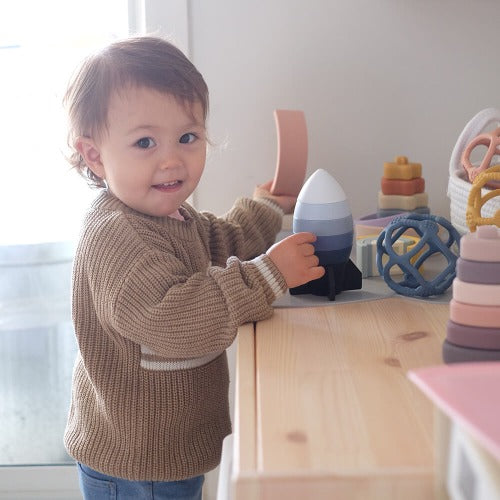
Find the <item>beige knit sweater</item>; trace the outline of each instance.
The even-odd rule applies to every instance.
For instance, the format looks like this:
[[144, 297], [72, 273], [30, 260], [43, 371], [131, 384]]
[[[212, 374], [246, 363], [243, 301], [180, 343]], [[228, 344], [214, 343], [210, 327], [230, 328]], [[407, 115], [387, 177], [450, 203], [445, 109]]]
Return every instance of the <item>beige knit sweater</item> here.
[[266, 318], [272, 314], [272, 302], [287, 289], [283, 277], [264, 252], [272, 244], [281, 224], [281, 215], [259, 200], [239, 199], [225, 217], [219, 218], [207, 213], [198, 213], [186, 203], [180, 210], [185, 220], [152, 217], [134, 211], [104, 191], [96, 199], [86, 219], [74, 263], [73, 280], [73, 318], [79, 350], [74, 369], [71, 405], [64, 440], [68, 453], [77, 460], [103, 473], [132, 480], [178, 480], [207, 472], [219, 463], [223, 438], [232, 431], [228, 409], [228, 370], [225, 349], [232, 343], [241, 324]]

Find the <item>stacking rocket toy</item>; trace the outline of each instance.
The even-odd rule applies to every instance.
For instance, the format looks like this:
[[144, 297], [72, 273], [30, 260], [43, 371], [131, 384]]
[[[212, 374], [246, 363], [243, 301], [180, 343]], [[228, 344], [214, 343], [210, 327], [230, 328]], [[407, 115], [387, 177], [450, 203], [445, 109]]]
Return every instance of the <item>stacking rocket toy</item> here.
[[428, 196], [425, 190], [425, 179], [421, 176], [422, 170], [422, 166], [418, 163], [409, 163], [407, 157], [401, 156], [395, 158], [395, 162], [388, 162], [384, 163], [384, 174], [381, 180], [381, 190], [378, 195], [378, 217], [385, 217], [404, 212], [429, 213], [428, 202]]
[[457, 261], [456, 276], [453, 282], [453, 297], [450, 303], [450, 317], [447, 327], [447, 335], [443, 345], [443, 360], [447, 363], [475, 361], [500, 361], [500, 230], [495, 226], [479, 226], [475, 232], [466, 234], [461, 238], [460, 249], [460, 256]]
[[315, 295], [326, 296], [331, 300], [335, 300], [335, 295], [345, 290], [361, 289], [362, 285], [362, 276], [360, 271], [349, 258], [353, 243], [353, 223], [352, 214], [345, 194], [342, 188], [334, 178], [326, 171], [318, 168], [310, 177], [303, 186], [298, 196], [293, 218], [293, 232], [313, 232], [317, 237], [315, 245], [315, 253], [318, 257], [320, 265], [325, 267], [326, 272], [323, 277], [290, 290], [291, 295], [305, 294], [309, 293]]

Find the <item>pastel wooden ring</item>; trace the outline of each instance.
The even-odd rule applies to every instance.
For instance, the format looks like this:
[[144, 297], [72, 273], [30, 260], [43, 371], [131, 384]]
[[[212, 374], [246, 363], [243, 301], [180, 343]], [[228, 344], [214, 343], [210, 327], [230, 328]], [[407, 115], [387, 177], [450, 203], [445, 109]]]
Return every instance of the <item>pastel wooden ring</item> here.
[[[495, 131], [483, 133], [475, 137], [466, 147], [462, 155], [461, 162], [468, 175], [470, 182], [473, 182], [476, 177], [482, 172], [486, 171], [490, 165], [494, 156], [500, 155], [500, 128], [493, 130]], [[479, 166], [475, 166], [471, 163], [470, 158], [471, 153], [476, 147], [481, 145], [487, 147], [487, 151]]]
[[475, 232], [466, 234], [462, 236], [460, 244], [460, 256], [465, 259], [474, 261], [487, 262], [500, 262], [500, 230], [494, 226], [479, 226]]
[[449, 320], [447, 324], [447, 340], [453, 344], [468, 347], [483, 349], [500, 349], [500, 328], [488, 328], [459, 324]]
[[308, 149], [308, 138], [306, 121], [304, 112], [299, 110], [281, 110], [275, 109], [274, 114], [277, 137], [277, 161], [274, 179], [271, 187], [270, 192], [274, 194], [298, 195], [304, 182], [307, 167]]
[[456, 270], [456, 276], [462, 281], [471, 283], [492, 284], [496, 284], [500, 285], [500, 262], [481, 262], [468, 260], [460, 257], [457, 259]]
[[403, 195], [408, 196], [424, 192], [425, 190], [425, 182], [424, 178], [420, 177], [415, 178], [406, 180], [400, 179], [388, 179], [382, 176], [381, 183], [381, 190], [383, 194], [388, 195]]
[[476, 177], [470, 190], [466, 210], [466, 221], [467, 225], [471, 231], [475, 231], [477, 226], [488, 225], [495, 225], [500, 226], [500, 210], [497, 210], [492, 217], [482, 217], [481, 210], [484, 205], [493, 198], [500, 196], [500, 189], [494, 189], [489, 191], [482, 197], [482, 190], [490, 181], [500, 181], [500, 165], [496, 165], [483, 172]]
[[394, 219], [395, 215], [389, 216], [390, 217], [379, 218], [376, 213], [373, 214], [365, 215], [354, 221], [354, 225], [355, 229], [356, 237], [366, 237], [378, 235], [390, 222]]
[[500, 285], [471, 283], [462, 281], [456, 277], [452, 284], [452, 290], [453, 298], [459, 302], [470, 304], [489, 306], [500, 306]]
[[363, 216], [358, 219], [356, 219], [355, 224], [360, 224], [368, 226], [374, 226], [383, 228], [386, 226], [394, 219], [395, 215], [393, 215], [381, 218], [375, 213]]
[[496, 361], [500, 360], [500, 350], [478, 349], [460, 346], [454, 344], [445, 340], [442, 347], [442, 353], [443, 361], [448, 364], [455, 363], [473, 362], [492, 361]]
[[476, 326], [490, 328], [500, 328], [500, 307], [496, 306], [486, 306], [463, 303], [452, 298], [450, 302], [450, 320], [456, 323], [473, 326]]
[[399, 209], [381, 209], [377, 211], [377, 217], [384, 218], [399, 215], [404, 215], [407, 213], [430, 214], [430, 209], [427, 207], [418, 207], [410, 211]]
[[378, 205], [379, 209], [394, 209], [413, 210], [419, 207], [424, 207], [428, 205], [428, 194], [424, 192], [408, 196], [398, 195], [385, 195], [380, 191], [378, 195]]

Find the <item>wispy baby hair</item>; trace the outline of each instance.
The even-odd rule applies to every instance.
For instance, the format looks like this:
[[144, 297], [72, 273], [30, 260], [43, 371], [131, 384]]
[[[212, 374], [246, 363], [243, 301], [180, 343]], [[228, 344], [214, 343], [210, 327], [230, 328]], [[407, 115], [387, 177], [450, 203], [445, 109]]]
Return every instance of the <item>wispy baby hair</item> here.
[[76, 138], [83, 136], [95, 139], [106, 131], [109, 102], [112, 94], [127, 87], [144, 87], [170, 94], [188, 107], [198, 102], [202, 107], [204, 120], [206, 120], [209, 105], [208, 88], [202, 76], [185, 55], [175, 46], [162, 38], [147, 36], [137, 36], [114, 42], [102, 50], [86, 58], [70, 82], [63, 100], [69, 119], [68, 144], [70, 148], [69, 163], [94, 186], [103, 187], [105, 182], [95, 175], [88, 167], [75, 146]]

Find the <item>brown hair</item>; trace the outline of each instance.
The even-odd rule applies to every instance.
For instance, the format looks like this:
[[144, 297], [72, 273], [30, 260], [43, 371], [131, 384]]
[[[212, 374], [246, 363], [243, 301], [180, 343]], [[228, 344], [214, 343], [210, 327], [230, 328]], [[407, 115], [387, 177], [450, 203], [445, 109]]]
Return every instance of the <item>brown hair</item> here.
[[138, 36], [114, 42], [101, 51], [88, 57], [83, 63], [70, 82], [63, 101], [68, 113], [69, 122], [68, 143], [71, 150], [68, 160], [72, 166], [94, 186], [103, 187], [105, 183], [89, 169], [79, 152], [75, 149], [74, 142], [79, 136], [94, 137], [100, 134], [106, 129], [109, 100], [112, 93], [129, 86], [134, 86], [150, 88], [172, 95], [187, 106], [199, 102], [202, 107], [204, 121], [208, 113], [208, 88], [202, 76], [195, 67], [180, 50], [170, 43], [160, 38], [148, 36]]

